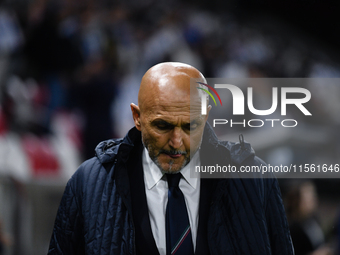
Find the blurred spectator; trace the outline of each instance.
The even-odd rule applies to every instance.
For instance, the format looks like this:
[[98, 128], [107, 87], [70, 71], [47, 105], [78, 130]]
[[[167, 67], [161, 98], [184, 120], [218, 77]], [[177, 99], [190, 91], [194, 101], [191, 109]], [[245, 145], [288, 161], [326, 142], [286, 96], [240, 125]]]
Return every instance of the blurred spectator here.
[[104, 59], [99, 58], [91, 61], [84, 66], [79, 72], [73, 85], [70, 89], [71, 106], [81, 111], [84, 120], [83, 133], [83, 156], [87, 159], [94, 156], [94, 149], [100, 141], [112, 138], [114, 134], [113, 124], [110, 120], [110, 112], [111, 104], [114, 98], [115, 92], [115, 86], [112, 75]]
[[296, 255], [329, 255], [333, 254], [330, 248], [326, 246], [325, 236], [315, 214], [317, 206], [317, 196], [314, 184], [310, 181], [297, 181], [296, 183], [292, 183], [285, 197], [286, 211], [290, 227], [291, 235]]

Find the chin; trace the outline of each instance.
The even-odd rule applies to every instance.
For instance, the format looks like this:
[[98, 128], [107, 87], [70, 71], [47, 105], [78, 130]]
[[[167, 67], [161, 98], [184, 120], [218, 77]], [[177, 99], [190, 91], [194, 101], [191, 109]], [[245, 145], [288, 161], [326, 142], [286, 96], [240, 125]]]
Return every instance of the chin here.
[[156, 162], [156, 164], [159, 168], [163, 174], [175, 174], [180, 172], [185, 166], [187, 164], [185, 160], [182, 164], [174, 164], [174, 161], [169, 161], [171, 162], [165, 163]]

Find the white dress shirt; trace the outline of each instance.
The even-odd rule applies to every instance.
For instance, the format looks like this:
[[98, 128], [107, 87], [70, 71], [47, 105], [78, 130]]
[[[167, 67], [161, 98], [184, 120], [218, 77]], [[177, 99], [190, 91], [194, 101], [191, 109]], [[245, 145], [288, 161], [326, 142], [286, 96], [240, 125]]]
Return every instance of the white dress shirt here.
[[[165, 221], [166, 209], [168, 198], [168, 184], [166, 178], [155, 163], [151, 159], [146, 148], [144, 148], [143, 155], [143, 167], [145, 187], [147, 201], [151, 226], [152, 232], [160, 255], [166, 255], [166, 223]], [[198, 212], [199, 208], [200, 186], [200, 179], [196, 177], [190, 177], [190, 169], [189, 164], [181, 170], [183, 177], [180, 181], [179, 186], [184, 196], [188, 213], [194, 248], [194, 252], [196, 247], [196, 241], [198, 222], [199, 214]], [[191, 160], [196, 165], [200, 165], [199, 153], [196, 153]]]

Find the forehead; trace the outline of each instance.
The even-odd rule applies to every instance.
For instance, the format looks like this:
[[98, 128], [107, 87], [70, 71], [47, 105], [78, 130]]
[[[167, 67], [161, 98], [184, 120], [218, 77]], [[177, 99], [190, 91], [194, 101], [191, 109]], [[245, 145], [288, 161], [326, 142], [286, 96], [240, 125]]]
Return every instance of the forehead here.
[[158, 91], [154, 91], [154, 96], [149, 97], [149, 100], [146, 101], [142, 111], [148, 115], [156, 115], [165, 117], [170, 116], [193, 118], [199, 117], [201, 114], [201, 100], [198, 94], [196, 86], [189, 86], [183, 89], [179, 87], [171, 89], [163, 89], [158, 87]]

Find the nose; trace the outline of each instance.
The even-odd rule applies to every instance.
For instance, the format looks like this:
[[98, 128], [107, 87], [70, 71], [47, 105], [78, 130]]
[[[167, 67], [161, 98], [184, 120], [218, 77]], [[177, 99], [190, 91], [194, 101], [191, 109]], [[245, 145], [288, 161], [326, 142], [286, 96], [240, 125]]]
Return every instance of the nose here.
[[169, 144], [172, 148], [177, 149], [179, 149], [183, 144], [182, 132], [181, 128], [177, 127], [175, 127], [172, 131], [170, 135], [171, 135], [170, 139], [169, 140]]

